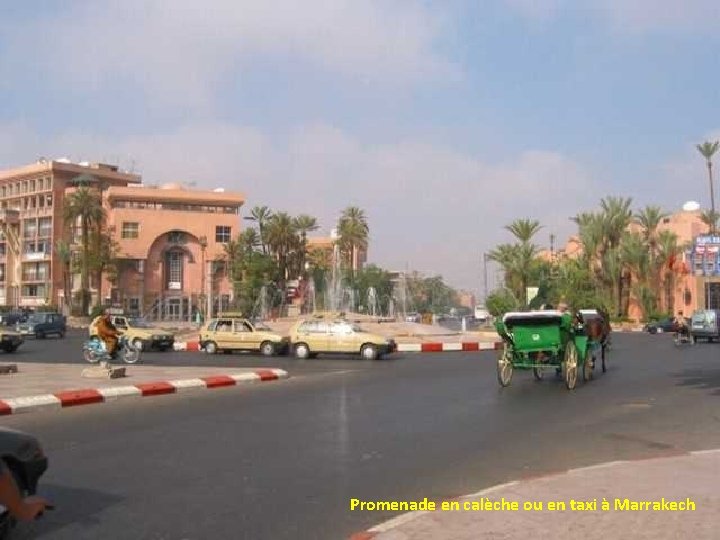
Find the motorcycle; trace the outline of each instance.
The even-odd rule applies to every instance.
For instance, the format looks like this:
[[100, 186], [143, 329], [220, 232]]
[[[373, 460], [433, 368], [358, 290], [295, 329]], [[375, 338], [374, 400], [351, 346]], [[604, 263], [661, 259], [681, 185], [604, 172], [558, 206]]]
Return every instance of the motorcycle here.
[[687, 344], [693, 345], [695, 342], [695, 338], [687, 331], [675, 331], [673, 340], [676, 346], [681, 346]]
[[[93, 338], [86, 342], [83, 346], [83, 355], [85, 360], [90, 363], [108, 362], [109, 364], [113, 359], [108, 352], [105, 344], [102, 340]], [[120, 335], [118, 343], [116, 353], [126, 364], [135, 364], [140, 358], [140, 350], [136, 349], [134, 345], [124, 335]]]

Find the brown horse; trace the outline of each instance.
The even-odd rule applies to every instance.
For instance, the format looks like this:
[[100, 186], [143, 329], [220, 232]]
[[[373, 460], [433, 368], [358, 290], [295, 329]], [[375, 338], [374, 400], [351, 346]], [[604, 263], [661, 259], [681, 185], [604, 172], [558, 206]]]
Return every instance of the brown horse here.
[[601, 347], [602, 371], [606, 373], [606, 349], [608, 349], [611, 330], [609, 319], [606, 313], [601, 310], [597, 310], [599, 316], [586, 315], [583, 321], [586, 335], [591, 343], [599, 343]]

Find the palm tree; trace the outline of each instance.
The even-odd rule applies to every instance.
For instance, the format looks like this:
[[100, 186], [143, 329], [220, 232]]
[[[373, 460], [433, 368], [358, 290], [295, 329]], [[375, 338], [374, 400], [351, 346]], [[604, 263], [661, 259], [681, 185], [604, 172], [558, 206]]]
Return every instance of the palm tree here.
[[678, 239], [677, 235], [669, 231], [661, 231], [658, 236], [658, 262], [664, 270], [663, 286], [664, 294], [664, 309], [670, 313], [674, 312], [674, 294], [676, 275], [674, 268], [674, 263], [682, 253], [682, 246], [678, 246]]
[[265, 233], [266, 226], [273, 217], [273, 213], [268, 206], [255, 206], [251, 211], [251, 215], [244, 219], [257, 222], [260, 235], [260, 243], [264, 254], [267, 253], [266, 247], [267, 243], [267, 239]]
[[660, 274], [660, 266], [663, 263], [658, 264], [658, 227], [669, 214], [665, 212], [658, 206], [647, 206], [636, 214], [636, 221], [642, 228], [642, 236], [649, 250], [649, 274], [647, 276], [652, 283], [659, 283]]
[[62, 267], [62, 279], [64, 291], [64, 308], [70, 308], [71, 292], [71, 286], [70, 282], [72, 254], [69, 243], [63, 240], [57, 240], [55, 246], [55, 253]]
[[301, 251], [299, 263], [300, 265], [300, 273], [303, 273], [305, 269], [305, 264], [307, 256], [307, 233], [313, 231], [318, 230], [319, 226], [315, 217], [303, 214], [298, 216], [294, 219], [294, 226], [299, 233], [301, 238]]
[[[632, 202], [632, 198], [612, 197], [608, 197], [601, 200], [602, 216], [603, 240], [601, 250], [603, 261], [613, 260], [604, 256], [608, 253], [614, 253], [616, 257], [622, 255], [618, 252], [622, 240], [626, 233], [628, 227], [632, 221], [633, 215], [631, 208]], [[624, 272], [620, 271], [615, 276], [617, 280], [616, 288], [618, 303], [618, 314], [622, 313], [623, 284]]]
[[69, 224], [75, 224], [79, 218], [81, 228], [82, 238], [81, 242], [83, 254], [81, 272], [82, 313], [87, 315], [90, 302], [89, 283], [89, 266], [90, 236], [93, 229], [99, 230], [105, 219], [105, 212], [98, 194], [86, 187], [80, 187], [65, 199], [64, 210], [64, 221]]
[[[712, 158], [720, 146], [720, 142], [716, 141], [712, 142], [707, 141], [703, 143], [695, 146], [704, 158], [705, 158], [708, 171], [712, 214], [715, 215], [714, 188], [712, 174]], [[713, 223], [710, 233], [714, 235], [716, 231], [715, 223]]]
[[540, 224], [537, 220], [519, 219], [514, 221], [509, 225], [504, 228], [511, 232], [521, 243], [526, 244], [530, 242], [535, 234], [542, 228]]
[[288, 256], [294, 246], [297, 239], [295, 226], [292, 218], [285, 212], [276, 213], [268, 222], [266, 231], [267, 237], [265, 240], [270, 250], [274, 255], [278, 263], [278, 267], [280, 275], [280, 279], [283, 284], [288, 277]]
[[711, 210], [707, 211], [703, 211], [700, 216], [700, 220], [706, 225], [708, 226], [708, 232], [713, 235], [713, 231], [717, 231], [717, 223], [720, 218], [720, 214], [717, 213]]
[[340, 249], [348, 255], [350, 268], [353, 273], [357, 265], [357, 253], [359, 249], [366, 249], [368, 244], [369, 229], [364, 211], [357, 207], [348, 207], [343, 212], [339, 220], [338, 229], [340, 240]]

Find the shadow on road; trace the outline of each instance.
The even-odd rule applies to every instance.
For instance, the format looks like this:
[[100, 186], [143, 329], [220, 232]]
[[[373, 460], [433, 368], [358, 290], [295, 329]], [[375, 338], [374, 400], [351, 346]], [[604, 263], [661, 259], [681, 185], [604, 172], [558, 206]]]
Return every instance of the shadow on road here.
[[705, 390], [714, 390], [713, 394], [720, 395], [720, 368], [707, 368], [703, 369], [686, 369], [673, 375], [679, 379], [678, 386], [687, 386]]
[[125, 498], [95, 490], [83, 489], [44, 483], [41, 486], [41, 495], [52, 501], [55, 505], [55, 510], [49, 511], [40, 519], [32, 523], [23, 523], [18, 525], [12, 536], [13, 540], [28, 540], [38, 538], [55, 538], [63, 528], [70, 526], [82, 528], [101, 523], [102, 519], [98, 515], [108, 508], [122, 502]]

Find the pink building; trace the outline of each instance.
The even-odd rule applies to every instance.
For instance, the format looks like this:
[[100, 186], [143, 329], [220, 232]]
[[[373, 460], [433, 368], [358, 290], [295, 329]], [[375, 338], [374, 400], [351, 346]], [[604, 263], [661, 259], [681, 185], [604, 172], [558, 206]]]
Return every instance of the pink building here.
[[[663, 270], [663, 282], [669, 284], [671, 301], [668, 305], [661, 294], [661, 306], [663, 310], [675, 312], [681, 310], [687, 315], [698, 309], [720, 309], [720, 238], [707, 236], [708, 227], [701, 219], [701, 211], [697, 203], [687, 203], [682, 210], [666, 217], [658, 227], [658, 231], [671, 231], [678, 237], [678, 246], [683, 248], [681, 255]], [[538, 256], [546, 260], [559, 260], [563, 258], [576, 258], [584, 252], [582, 244], [577, 236], [572, 236], [568, 241], [565, 247], [554, 251], [542, 250]], [[630, 318], [641, 319], [644, 315], [638, 303], [631, 297], [629, 314]], [[630, 231], [639, 232], [642, 228], [636, 224], [629, 226]]]
[[76, 188], [79, 182], [100, 192], [110, 232], [120, 249], [117, 275], [106, 276], [98, 283], [91, 279], [92, 303], [109, 302], [123, 306], [130, 311], [162, 319], [189, 320], [196, 311], [216, 310], [227, 305], [232, 300], [232, 290], [226, 270], [224, 244], [240, 232], [239, 211], [245, 200], [241, 194], [212, 191], [186, 190], [176, 183], [158, 188], [143, 186], [139, 175], [120, 170], [117, 166], [93, 163], [73, 163], [65, 159], [53, 161], [42, 159], [36, 163], [0, 172], [0, 305], [15, 306], [66, 305], [66, 295], [76, 295], [80, 290], [80, 276], [74, 274], [69, 281], [71, 290], [66, 291], [63, 266], [56, 248], [60, 240], [68, 241], [76, 254], [80, 250], [78, 229], [73, 236], [63, 217], [65, 197]]

